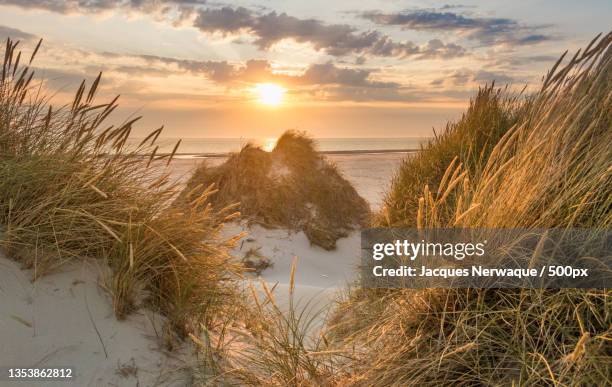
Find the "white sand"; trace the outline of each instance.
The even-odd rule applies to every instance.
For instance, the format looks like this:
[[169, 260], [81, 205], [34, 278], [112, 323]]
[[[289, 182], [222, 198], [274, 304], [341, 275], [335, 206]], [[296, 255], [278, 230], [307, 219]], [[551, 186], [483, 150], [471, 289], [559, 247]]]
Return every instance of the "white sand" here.
[[354, 275], [359, 258], [359, 249], [360, 239], [358, 231], [351, 233], [349, 237], [338, 240], [337, 249], [332, 251], [327, 251], [317, 246], [311, 246], [309, 241], [303, 232], [291, 233], [285, 230], [271, 230], [255, 225], [246, 230], [249, 234], [235, 249], [236, 256], [243, 256], [245, 252], [252, 248], [259, 248], [260, 254], [271, 259], [275, 266], [265, 270], [262, 275], [267, 281], [288, 284], [293, 257], [298, 257], [295, 279], [296, 284], [320, 288], [341, 287], [354, 278]]
[[[75, 377], [69, 382], [11, 382], [0, 379], [0, 386], [110, 386], [122, 386], [185, 385], [186, 375], [176, 369], [184, 365], [184, 361], [180, 359], [180, 350], [167, 355], [163, 350], [157, 337], [161, 320], [158, 315], [142, 310], [129, 316], [125, 321], [117, 321], [112, 310], [111, 300], [98, 285], [101, 271], [95, 264], [84, 262], [73, 264], [64, 268], [61, 273], [51, 274], [32, 283], [30, 273], [19, 269], [19, 265], [0, 256], [0, 367], [75, 367]], [[120, 368], [126, 374], [121, 376]]]
[[274, 289], [275, 303], [285, 312], [289, 307], [290, 279], [292, 262], [297, 258], [296, 263], [294, 298], [294, 309], [306, 309], [306, 315], [314, 317], [314, 323], [309, 328], [314, 331], [323, 326], [333, 303], [338, 297], [338, 291], [357, 278], [360, 249], [360, 236], [358, 231], [352, 232], [348, 237], [338, 240], [336, 251], [327, 251], [317, 246], [311, 246], [309, 240], [303, 232], [291, 233], [285, 230], [269, 230], [257, 225], [248, 228], [235, 225], [224, 230], [229, 235], [244, 231], [249, 233], [235, 249], [234, 256], [241, 257], [251, 248], [258, 249], [258, 253], [272, 261], [273, 266], [264, 270], [259, 279], [252, 275], [248, 276], [261, 292], [261, 297], [265, 298], [258, 281], [267, 281], [268, 287]]
[[[336, 250], [327, 251], [317, 246], [312, 246], [303, 232], [293, 233], [283, 230], [271, 230], [258, 226], [247, 227], [234, 225], [225, 229], [225, 234], [232, 235], [245, 230], [248, 234], [236, 248], [234, 252], [236, 256], [241, 257], [251, 248], [259, 249], [260, 254], [271, 259], [274, 266], [263, 271], [261, 277], [270, 287], [275, 286], [276, 301], [282, 307], [286, 307], [288, 302], [290, 274], [293, 258], [297, 256], [297, 268], [295, 276], [295, 301], [301, 306], [307, 305], [313, 312], [324, 311], [316, 318], [320, 327], [327, 312], [332, 311], [333, 301], [338, 299], [339, 291], [345, 289], [347, 284], [358, 280], [358, 267], [360, 259], [360, 231], [354, 231], [346, 238], [338, 240]], [[360, 195], [368, 201], [374, 210], [381, 205], [383, 195], [397, 167], [406, 154], [388, 154], [366, 154], [332, 155], [326, 156], [338, 165], [343, 174], [353, 185]]]

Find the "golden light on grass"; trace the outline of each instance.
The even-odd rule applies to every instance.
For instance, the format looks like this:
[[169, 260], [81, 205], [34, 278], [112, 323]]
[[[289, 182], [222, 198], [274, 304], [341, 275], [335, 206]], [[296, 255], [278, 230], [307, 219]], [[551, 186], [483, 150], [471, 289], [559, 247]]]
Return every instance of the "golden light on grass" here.
[[253, 91], [257, 96], [259, 103], [264, 105], [276, 107], [282, 103], [286, 89], [279, 85], [272, 83], [263, 83], [255, 85]]
[[[50, 107], [50, 97], [31, 85], [37, 82], [27, 62], [20, 62], [21, 52], [16, 50], [18, 42], [7, 39], [0, 81], [0, 147], [3, 151], [0, 161], [0, 227], [3, 231], [0, 240], [7, 256], [34, 270], [33, 280], [72, 260], [100, 258], [112, 271], [106, 288], [112, 296], [114, 314], [121, 319], [136, 309], [135, 301], [146, 291], [157, 311], [165, 315], [167, 332], [178, 333], [164, 339], [169, 347], [176, 337], [184, 337], [191, 333], [199, 337], [199, 331], [212, 311], [233, 298], [230, 284], [232, 277], [240, 275], [242, 268], [229, 262], [233, 238], [218, 237], [221, 224], [234, 215], [221, 209], [212, 209], [207, 203], [213, 187], [200, 192], [188, 202], [174, 204], [177, 186], [168, 180], [165, 168], [176, 153], [179, 144], [167, 155], [157, 155], [157, 140], [163, 128], [152, 131], [138, 146], [128, 146], [126, 142], [138, 117], [117, 126], [103, 129], [103, 122], [117, 107], [116, 98], [105, 104], [96, 101], [96, 92], [101, 79], [101, 72], [89, 87], [82, 83], [69, 107]], [[30, 57], [31, 64], [41, 44], [41, 39]], [[149, 154], [148, 163], [140, 156]]]

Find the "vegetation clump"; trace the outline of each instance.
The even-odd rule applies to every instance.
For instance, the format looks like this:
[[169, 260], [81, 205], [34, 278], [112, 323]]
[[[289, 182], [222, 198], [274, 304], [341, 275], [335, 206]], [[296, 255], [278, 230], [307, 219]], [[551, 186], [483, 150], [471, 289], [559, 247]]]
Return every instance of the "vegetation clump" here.
[[[427, 185], [430, 191], [439, 192], [443, 177], [449, 163], [461, 164], [461, 168], [469, 172], [472, 177], [477, 175], [500, 138], [521, 118], [530, 104], [530, 97], [523, 98], [522, 93], [514, 93], [507, 88], [497, 88], [493, 83], [480, 88], [466, 111], [459, 120], [447, 124], [444, 130], [418, 152], [403, 160], [393, 179], [390, 189], [385, 196], [383, 210], [377, 214], [375, 224], [396, 227], [411, 227], [416, 219], [423, 187]], [[444, 214], [447, 218], [453, 214]]]
[[[612, 293], [607, 289], [350, 289], [329, 320], [326, 330], [312, 334], [308, 327], [313, 318], [290, 303], [288, 313], [276, 306], [273, 293], [264, 286], [265, 300], [256, 299], [252, 321], [263, 321], [250, 329], [248, 350], [232, 359], [238, 364], [231, 371], [246, 385], [428, 386], [455, 385], [611, 385]], [[465, 115], [429, 144], [416, 157], [405, 159], [386, 199], [387, 208], [375, 217], [374, 227], [404, 226], [418, 228], [458, 227], [463, 228], [564, 228], [609, 229], [612, 225], [612, 148], [612, 34], [607, 35], [580, 51], [564, 66], [562, 57], [544, 79], [542, 89], [525, 98], [509, 96], [491, 87], [482, 89]]]
[[[609, 229], [612, 224], [612, 147], [612, 34], [608, 34], [577, 53], [566, 65], [561, 66], [563, 56], [544, 79], [542, 89], [524, 102], [498, 105], [487, 90], [481, 91], [466, 114], [443, 135], [424, 148], [419, 156], [404, 162], [387, 199], [387, 212], [379, 216], [379, 226], [398, 225], [423, 228], [449, 227], [478, 228], [567, 228]], [[350, 375], [340, 381], [342, 385], [606, 385], [611, 384], [612, 360], [609, 341], [612, 334], [611, 291], [604, 289], [460, 289], [387, 290], [361, 289], [352, 293], [336, 313], [331, 329], [340, 348], [357, 348], [355, 360], [350, 366]], [[418, 192], [411, 184], [424, 182]], [[477, 136], [469, 135], [474, 128], [479, 128]]]
[[337, 239], [345, 236], [353, 229], [368, 222], [369, 205], [342, 176], [338, 169], [316, 151], [312, 140], [301, 133], [288, 131], [279, 138], [275, 147], [270, 153], [248, 144], [239, 152], [231, 155], [225, 163], [216, 167], [210, 167], [203, 163], [194, 173], [177, 201], [186, 203], [199, 194], [207, 187], [214, 185], [218, 192], [210, 200], [215, 208], [221, 208], [239, 202], [241, 215], [249, 221], [268, 227], [280, 227], [304, 231], [311, 242], [328, 250], [335, 249]]
[[242, 262], [244, 266], [246, 271], [254, 273], [256, 276], [260, 276], [264, 270], [273, 266], [273, 262], [267, 257], [261, 254], [260, 251], [261, 247], [257, 248], [251, 248], [247, 250], [242, 259]]
[[107, 103], [95, 103], [101, 73], [88, 90], [83, 80], [72, 103], [58, 107], [52, 106], [42, 83], [38, 84], [30, 67], [40, 43], [28, 60], [16, 48], [17, 44], [8, 38], [0, 81], [0, 206], [1, 244], [8, 257], [19, 260], [32, 269], [35, 278], [58, 268], [67, 262], [89, 258], [101, 260], [113, 271], [107, 285], [112, 297], [116, 316], [121, 318], [145, 302], [167, 316], [171, 331], [181, 335], [199, 330], [202, 324], [209, 324], [216, 313], [221, 313], [224, 304], [231, 301], [234, 287], [232, 281], [240, 270], [230, 259], [229, 251], [235, 242], [234, 238], [222, 238], [219, 233], [225, 222], [233, 217], [233, 210], [226, 208], [213, 209], [206, 205], [212, 190], [204, 190], [190, 202], [178, 207], [169, 205], [179, 191], [158, 166], [171, 160], [172, 155], [156, 155], [155, 142], [162, 128], [153, 132], [138, 146], [130, 149], [126, 144], [136, 118], [117, 126], [107, 124], [108, 117], [117, 107], [116, 98]]

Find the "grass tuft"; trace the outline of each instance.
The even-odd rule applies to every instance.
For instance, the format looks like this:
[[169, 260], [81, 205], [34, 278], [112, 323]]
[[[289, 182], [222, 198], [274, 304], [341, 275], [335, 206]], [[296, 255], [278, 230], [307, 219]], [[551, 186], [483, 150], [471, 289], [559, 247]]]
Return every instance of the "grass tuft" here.
[[242, 322], [231, 329], [232, 340], [227, 340], [225, 361], [221, 367], [224, 371], [225, 380], [232, 381], [232, 385], [267, 386], [315, 386], [331, 385], [331, 378], [335, 371], [341, 369], [337, 365], [344, 354], [328, 349], [328, 343], [324, 335], [318, 333], [317, 326], [322, 318], [324, 310], [316, 308], [311, 302], [303, 303], [295, 300], [294, 278], [297, 260], [294, 258], [288, 290], [288, 297], [279, 293], [275, 286], [271, 288], [262, 280], [258, 286], [250, 284], [250, 295], [241, 308], [245, 317]]
[[[523, 101], [500, 95], [490, 87], [481, 90], [465, 115], [414, 157], [403, 162], [386, 202], [386, 211], [378, 217], [381, 226], [492, 228], [558, 228], [573, 227], [609, 229], [612, 224], [612, 178], [611, 172], [612, 148], [612, 33], [594, 41], [566, 64], [559, 61], [546, 76], [541, 90]], [[356, 361], [350, 366], [350, 375], [340, 385], [608, 385], [612, 383], [612, 359], [610, 351], [612, 332], [612, 306], [610, 290], [580, 289], [456, 289], [390, 290], [358, 289], [341, 305], [333, 319], [336, 345], [341, 348], [355, 348]]]
[[352, 229], [366, 223], [369, 213], [369, 207], [366, 201], [360, 197], [348, 181], [344, 179], [336, 167], [316, 152], [313, 140], [300, 133], [288, 131], [279, 138], [275, 147], [270, 153], [248, 144], [238, 153], [232, 154], [224, 164], [216, 167], [209, 167], [203, 163], [194, 173], [180, 197], [178, 202], [188, 202], [205, 187], [213, 185], [218, 189], [218, 193], [210, 199], [215, 208], [223, 207], [239, 202], [241, 215], [250, 221], [268, 227], [280, 227], [304, 231], [311, 242], [328, 250], [335, 249], [337, 239], [346, 236]]
[[[423, 150], [403, 160], [393, 179], [389, 192], [385, 196], [382, 211], [375, 216], [375, 224], [380, 226], [403, 227], [412, 227], [418, 214], [419, 202], [425, 186], [437, 197], [442, 197], [441, 187], [451, 180], [451, 170], [447, 171], [449, 165], [455, 168], [459, 167], [470, 172], [470, 176], [477, 176], [485, 161], [498, 141], [509, 129], [515, 125], [530, 105], [531, 100], [522, 93], [515, 93], [506, 88], [496, 88], [494, 83], [480, 88], [467, 110], [458, 121], [448, 123], [444, 131], [435, 137], [427, 144], [422, 146]], [[442, 216], [449, 217], [453, 214], [440, 214]]]
[[212, 316], [222, 310], [222, 305], [230, 300], [233, 291], [230, 285], [239, 268], [230, 262], [229, 248], [236, 242], [233, 238], [224, 239], [219, 234], [224, 222], [234, 217], [232, 208], [213, 208], [207, 204], [211, 191], [206, 189], [191, 201], [178, 207], [169, 206], [178, 193], [178, 187], [168, 182], [168, 176], [158, 167], [160, 158], [170, 163], [172, 156], [155, 156], [155, 141], [162, 129], [155, 130], [140, 146], [130, 148], [125, 144], [138, 117], [117, 126], [107, 124], [108, 118], [117, 107], [117, 98], [107, 103], [94, 102], [101, 78], [101, 73], [89, 88], [82, 82], [72, 102], [63, 106], [53, 106], [41, 83], [36, 81], [30, 65], [40, 45], [36, 46], [29, 64], [13, 59], [22, 57], [16, 50], [17, 43], [7, 39], [0, 81], [0, 207], [1, 243], [8, 256], [18, 260], [32, 270], [35, 278], [57, 269], [67, 262], [88, 258], [101, 259], [111, 267], [113, 275], [108, 285], [117, 317], [121, 318], [146, 302], [167, 316], [170, 327], [181, 335], [199, 329], [200, 324], [211, 322]]

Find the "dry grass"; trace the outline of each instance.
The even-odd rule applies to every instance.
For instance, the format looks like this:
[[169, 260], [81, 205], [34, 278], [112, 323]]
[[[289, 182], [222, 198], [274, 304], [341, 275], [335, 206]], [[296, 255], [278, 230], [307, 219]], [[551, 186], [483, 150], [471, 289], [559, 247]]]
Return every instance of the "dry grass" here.
[[129, 150], [125, 143], [137, 118], [116, 127], [104, 123], [117, 106], [115, 99], [108, 103], [95, 103], [95, 96], [101, 76], [88, 88], [82, 82], [72, 104], [54, 108], [29, 67], [35, 55], [28, 62], [16, 48], [17, 44], [8, 39], [0, 82], [0, 223], [2, 227], [2, 245], [9, 255], [33, 269], [34, 277], [43, 275], [67, 262], [84, 258], [102, 259], [112, 268], [113, 276], [108, 289], [112, 295], [116, 315], [121, 318], [145, 301], [165, 314], [174, 330], [180, 334], [199, 329], [200, 323], [209, 323], [214, 312], [220, 312], [233, 290], [228, 286], [238, 269], [230, 261], [228, 250], [235, 241], [222, 239], [219, 234], [225, 220], [233, 216], [228, 208], [214, 209], [207, 204], [212, 190], [206, 190], [180, 207], [169, 207], [177, 192], [177, 187], [168, 183], [167, 176], [144, 159], [136, 154], [149, 153], [149, 161], [164, 159], [169, 163], [172, 156], [155, 156], [155, 142], [162, 128], [155, 131], [137, 147]]
[[343, 354], [336, 351], [329, 351], [326, 338], [318, 333], [316, 327], [325, 311], [315, 307], [311, 302], [295, 301], [294, 278], [297, 260], [293, 260], [287, 305], [276, 300], [284, 297], [275, 286], [271, 288], [263, 281], [257, 284], [250, 283], [243, 304], [239, 307], [242, 318], [227, 329], [225, 335], [217, 340], [223, 342], [224, 357], [215, 363], [218, 371], [214, 376], [203, 372], [198, 382], [208, 385], [219, 385], [223, 382], [227, 385], [270, 386], [317, 386], [330, 385], [330, 376], [340, 370], [340, 360], [344, 358]]
[[253, 273], [259, 277], [264, 270], [273, 266], [273, 262], [267, 257], [261, 254], [260, 251], [261, 247], [256, 248], [251, 248], [247, 250], [242, 259], [242, 262], [244, 266], [246, 271]]
[[[564, 66], [556, 66], [547, 74], [541, 91], [519, 106], [516, 116], [501, 126], [496, 103], [490, 106], [491, 114], [476, 110], [477, 101], [452, 131], [477, 117], [484, 131], [492, 131], [493, 143], [478, 144], [472, 136], [442, 137], [424, 149], [418, 158], [405, 161], [387, 201], [389, 212], [380, 216], [383, 225], [402, 225], [413, 227], [565, 228], [574, 227], [609, 229], [612, 224], [612, 180], [610, 163], [612, 159], [612, 35], [608, 34], [577, 54]], [[356, 348], [357, 359], [351, 366], [351, 376], [339, 381], [340, 385], [610, 385], [612, 381], [612, 304], [610, 291], [583, 289], [544, 290], [526, 289], [478, 289], [370, 290], [364, 289], [354, 293], [337, 311], [334, 328], [338, 346]], [[405, 176], [414, 176], [417, 182], [431, 182], [414, 192]], [[469, 155], [482, 154], [475, 160]]]
[[343, 178], [337, 168], [317, 153], [311, 139], [300, 133], [289, 131], [281, 136], [271, 153], [250, 145], [245, 146], [239, 153], [234, 154], [222, 165], [212, 168], [202, 164], [194, 173], [178, 201], [191, 200], [191, 196], [200, 194], [204, 188], [214, 184], [219, 192], [210, 200], [217, 209], [239, 202], [241, 214], [250, 221], [269, 227], [281, 227], [304, 231], [312, 243], [327, 249], [334, 249], [336, 241], [357, 226], [365, 223], [370, 210], [364, 199], [360, 197], [350, 183]]
[[[583, 289], [540, 290], [534, 289], [351, 289], [336, 311], [323, 334], [313, 334], [311, 323], [316, 315], [307, 313], [308, 308], [293, 304], [293, 276], [288, 310], [277, 307], [273, 293], [263, 282], [264, 299], [253, 289], [253, 303], [239, 307], [248, 315], [230, 336], [241, 345], [229, 350], [213, 384], [223, 380], [240, 385], [291, 386], [518, 385], [583, 386], [612, 384], [612, 304], [609, 290]], [[543, 228], [581, 227], [608, 230], [612, 222], [611, 170], [612, 144], [612, 33], [592, 43], [564, 66], [555, 66], [546, 76], [542, 90], [525, 100], [506, 96], [490, 87], [483, 88], [464, 117], [421, 151], [420, 155], [405, 161], [387, 198], [388, 210], [377, 217], [378, 226], [438, 227]], [[409, 187], [415, 181], [424, 184], [418, 188]]]
[[[434, 194], [438, 192], [448, 165], [452, 164], [456, 167], [460, 164], [463, 169], [469, 171], [471, 176], [477, 176], [493, 148], [499, 140], [520, 118], [529, 107], [531, 99], [522, 97], [522, 93], [514, 93], [506, 88], [497, 88], [492, 84], [480, 88], [475, 98], [470, 101], [470, 106], [458, 121], [447, 124], [445, 130], [424, 146], [424, 150], [405, 159], [393, 178], [390, 190], [386, 195], [382, 211], [376, 216], [375, 224], [393, 227], [410, 227], [416, 218], [419, 206], [418, 201], [422, 193], [423, 187], [427, 185]], [[443, 214], [449, 217], [454, 214]]]
[[[538, 290], [534, 289], [353, 289], [335, 312], [324, 334], [308, 338], [307, 322], [298, 311], [305, 310], [291, 303], [288, 311], [280, 311], [269, 290], [263, 300], [257, 300], [248, 321], [254, 325], [243, 334], [249, 343], [245, 352], [235, 353], [231, 370], [239, 383], [251, 385], [303, 386], [506, 385], [612, 385], [612, 305], [610, 291], [591, 289]], [[547, 74], [542, 90], [525, 100], [508, 99], [491, 88], [482, 89], [468, 113], [415, 157], [404, 162], [387, 201], [390, 210], [378, 216], [379, 226], [440, 227], [561, 228], [565, 227], [610, 228], [612, 221], [611, 169], [612, 117], [612, 35], [606, 35], [576, 55], [566, 66], [557, 66]], [[413, 183], [408, 177], [425, 185], [417, 189], [406, 186]]]

